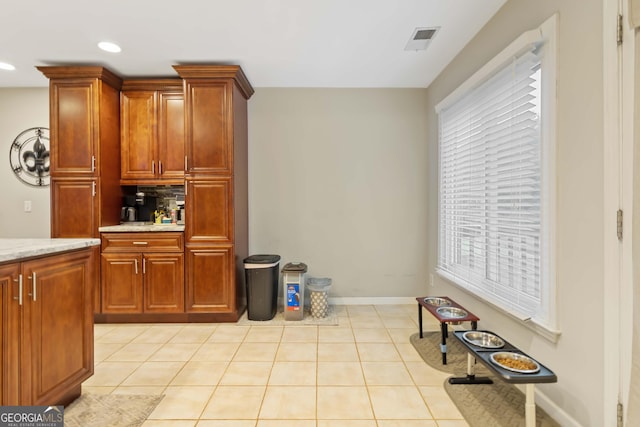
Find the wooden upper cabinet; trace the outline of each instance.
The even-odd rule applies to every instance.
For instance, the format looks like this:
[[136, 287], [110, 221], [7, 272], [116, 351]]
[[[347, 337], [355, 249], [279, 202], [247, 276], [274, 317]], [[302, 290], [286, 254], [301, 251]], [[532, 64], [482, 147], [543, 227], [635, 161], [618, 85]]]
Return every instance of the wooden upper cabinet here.
[[96, 163], [100, 160], [98, 154], [96, 128], [94, 123], [96, 106], [94, 101], [97, 90], [97, 80], [91, 79], [81, 79], [77, 81], [58, 81], [52, 82], [51, 91], [52, 101], [58, 108], [52, 111], [51, 132], [57, 143], [52, 146], [50, 169], [52, 175], [61, 174], [93, 174], [96, 169]]
[[[187, 159], [186, 173], [190, 175], [229, 175], [233, 174], [234, 154], [234, 106], [240, 102], [245, 103], [254, 92], [240, 66], [182, 65], [173, 67], [185, 81], [185, 147]], [[239, 87], [239, 91], [233, 90]]]
[[153, 179], [156, 175], [157, 143], [156, 145], [155, 116], [157, 95], [155, 91], [122, 91], [121, 96], [121, 179]]
[[50, 132], [51, 136], [50, 161], [50, 176], [100, 176], [102, 168], [111, 168], [118, 165], [120, 159], [113, 154], [114, 149], [119, 151], [118, 99], [121, 79], [102, 67], [37, 67], [46, 77], [50, 78]]
[[184, 99], [181, 79], [161, 79], [159, 80], [133, 80], [124, 82], [121, 95], [121, 180], [123, 185], [152, 184], [160, 180], [164, 183], [181, 184], [184, 177]]
[[230, 174], [232, 170], [232, 151], [229, 146], [229, 141], [232, 134], [232, 126], [228, 118], [231, 113], [229, 90], [229, 84], [225, 82], [194, 81], [187, 82], [186, 131], [187, 172], [195, 174]]
[[100, 219], [99, 197], [100, 187], [98, 179], [89, 178], [85, 179], [53, 178], [51, 182], [51, 202], [52, 206], [51, 213], [51, 237], [80, 238], [99, 237], [98, 226]]
[[185, 174], [185, 127], [184, 96], [182, 90], [178, 92], [168, 91], [160, 91], [158, 97], [158, 146], [159, 158], [161, 162], [161, 167], [159, 171], [161, 179], [177, 179], [183, 181]]

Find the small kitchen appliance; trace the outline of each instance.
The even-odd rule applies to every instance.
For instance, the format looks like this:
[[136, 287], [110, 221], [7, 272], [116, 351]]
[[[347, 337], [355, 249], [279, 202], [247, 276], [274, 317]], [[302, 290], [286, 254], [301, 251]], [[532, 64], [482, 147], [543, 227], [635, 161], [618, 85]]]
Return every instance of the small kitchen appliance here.
[[149, 223], [153, 221], [153, 213], [156, 208], [156, 201], [154, 197], [145, 196], [145, 193], [138, 192], [133, 195], [125, 195], [123, 198], [123, 202], [121, 210], [121, 223], [141, 222], [145, 222]]

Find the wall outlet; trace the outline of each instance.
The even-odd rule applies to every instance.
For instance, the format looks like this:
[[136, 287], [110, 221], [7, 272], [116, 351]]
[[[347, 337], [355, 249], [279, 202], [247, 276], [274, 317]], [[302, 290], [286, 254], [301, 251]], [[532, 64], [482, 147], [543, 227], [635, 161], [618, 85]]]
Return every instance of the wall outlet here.
[[430, 273], [429, 278], [429, 283], [431, 287], [432, 287], [436, 286], [434, 284], [434, 277], [433, 273]]
[[30, 213], [32, 210], [32, 201], [28, 200], [25, 200], [24, 203], [24, 212]]

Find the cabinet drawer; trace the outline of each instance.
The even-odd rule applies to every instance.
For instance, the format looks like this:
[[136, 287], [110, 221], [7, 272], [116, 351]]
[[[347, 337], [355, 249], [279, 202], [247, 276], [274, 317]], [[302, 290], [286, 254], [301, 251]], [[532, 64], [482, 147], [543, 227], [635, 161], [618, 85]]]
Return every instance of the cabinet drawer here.
[[144, 233], [101, 233], [102, 247], [102, 252], [183, 252], [184, 247], [183, 242], [183, 232], [156, 232]]

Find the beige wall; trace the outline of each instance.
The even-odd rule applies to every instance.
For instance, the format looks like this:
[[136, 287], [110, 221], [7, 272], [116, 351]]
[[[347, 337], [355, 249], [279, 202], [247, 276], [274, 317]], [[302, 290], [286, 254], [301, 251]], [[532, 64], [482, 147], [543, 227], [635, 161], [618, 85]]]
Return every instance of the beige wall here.
[[413, 297], [425, 293], [427, 279], [426, 260], [428, 243], [426, 237], [427, 194], [426, 89], [257, 89], [249, 104], [250, 252], [255, 253], [275, 253], [282, 256], [282, 262], [301, 261], [308, 264], [310, 276], [333, 278], [333, 285], [329, 294], [333, 297]]
[[557, 109], [557, 161], [556, 240], [558, 325], [562, 334], [555, 345], [441, 279], [437, 279], [434, 294], [449, 294], [481, 317], [480, 327], [495, 331], [534, 356], [555, 371], [559, 379], [558, 383], [538, 387], [559, 409], [584, 426], [613, 425], [603, 419], [603, 350], [603, 300], [605, 287], [603, 283], [604, 260], [603, 245], [603, 85], [602, 2], [598, 0], [510, 0], [443, 72], [428, 89], [429, 169], [429, 269], [434, 270], [436, 261], [437, 211], [437, 119], [433, 107], [450, 92], [521, 33], [538, 26], [555, 12], [559, 13]]
[[[413, 297], [427, 293], [451, 295], [479, 315], [481, 328], [494, 330], [539, 359], [558, 374], [559, 383], [537, 386], [567, 417], [585, 426], [605, 426], [603, 418], [603, 262], [602, 237], [603, 219], [602, 2], [598, 0], [510, 0], [428, 89], [257, 89], [249, 104], [250, 253], [277, 253], [283, 257], [282, 263], [297, 260], [308, 263], [311, 275], [332, 277], [331, 297]], [[559, 33], [557, 211], [557, 270], [560, 340], [553, 344], [436, 277], [436, 287], [428, 287], [429, 274], [434, 271], [437, 233], [437, 123], [433, 106], [522, 32], [537, 26], [557, 10], [560, 14]], [[42, 89], [0, 89], [0, 153], [4, 152], [0, 172], [4, 203], [0, 219], [0, 237], [49, 237], [49, 191], [25, 186], [9, 171], [8, 148], [17, 134], [28, 127], [48, 125], [48, 90]], [[23, 200], [33, 200], [33, 213], [22, 212]]]
[[[30, 237], [46, 238], [50, 236], [50, 208], [49, 187], [38, 188], [27, 185], [18, 179], [11, 170], [9, 160], [9, 153], [10, 147], [16, 137], [24, 130], [38, 126], [49, 127], [49, 101], [47, 88], [18, 89], [0, 88], [0, 183], [2, 202], [0, 212], [0, 237], [7, 238]], [[24, 213], [24, 203], [27, 199], [32, 202], [32, 213]]]

